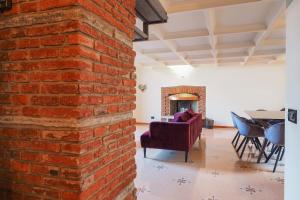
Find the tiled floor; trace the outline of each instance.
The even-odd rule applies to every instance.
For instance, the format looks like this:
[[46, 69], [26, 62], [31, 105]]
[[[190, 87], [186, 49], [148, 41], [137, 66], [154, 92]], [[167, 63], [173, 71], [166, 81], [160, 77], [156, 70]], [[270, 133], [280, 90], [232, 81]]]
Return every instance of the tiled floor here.
[[231, 141], [235, 133], [235, 129], [212, 129], [214, 130], [203, 129], [200, 148], [199, 147], [199, 142], [196, 142], [190, 153], [188, 164], [184, 162], [184, 153], [182, 152], [153, 149], [147, 150], [147, 158], [143, 159], [143, 151], [139, 143], [139, 136], [149, 127], [144, 125], [137, 126], [136, 140], [138, 143], [136, 158], [137, 164], [137, 176], [135, 183], [137, 190], [138, 200], [253, 200], [282, 200], [284, 192], [284, 183], [283, 162], [280, 162], [276, 173], [272, 173], [273, 162], [266, 164], [255, 164], [254, 148], [248, 147], [245, 153], [243, 160], [239, 160], [231, 144]]

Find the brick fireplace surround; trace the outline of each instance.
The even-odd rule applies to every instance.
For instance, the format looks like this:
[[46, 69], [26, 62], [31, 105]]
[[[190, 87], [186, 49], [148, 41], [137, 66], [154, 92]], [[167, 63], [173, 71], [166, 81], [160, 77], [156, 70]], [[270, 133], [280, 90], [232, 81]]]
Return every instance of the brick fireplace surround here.
[[135, 53], [132, 48], [135, 20], [135, 0], [13, 0], [13, 9], [0, 14], [0, 200], [68, 200], [121, 199], [132, 200], [136, 198], [133, 182], [136, 175], [134, 134], [135, 128], [135, 121], [132, 116], [132, 111], [135, 107], [135, 72], [134, 61]]
[[206, 115], [206, 87], [204, 86], [176, 86], [174, 87], [162, 87], [161, 90], [161, 114], [162, 116], [166, 116], [170, 115], [170, 101], [169, 96], [171, 95], [185, 93], [197, 95], [199, 97], [198, 104], [198, 111], [202, 113], [202, 118], [205, 119]]

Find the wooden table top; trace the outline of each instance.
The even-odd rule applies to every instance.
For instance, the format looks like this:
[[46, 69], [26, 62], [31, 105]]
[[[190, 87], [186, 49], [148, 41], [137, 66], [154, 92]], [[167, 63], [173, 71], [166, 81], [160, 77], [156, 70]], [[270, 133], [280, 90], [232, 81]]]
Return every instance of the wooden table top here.
[[285, 118], [285, 111], [244, 111], [253, 119], [258, 119], [275, 120], [284, 120]]

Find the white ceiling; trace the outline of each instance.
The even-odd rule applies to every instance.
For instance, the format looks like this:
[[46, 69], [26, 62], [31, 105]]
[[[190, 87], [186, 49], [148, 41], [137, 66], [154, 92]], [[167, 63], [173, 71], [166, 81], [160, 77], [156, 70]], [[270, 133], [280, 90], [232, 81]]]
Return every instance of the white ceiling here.
[[160, 0], [167, 11], [169, 16], [168, 23], [154, 25], [150, 25], [150, 40], [134, 43], [134, 48], [137, 53], [135, 62], [136, 66], [161, 66], [187, 64], [193, 65], [195, 67], [203, 65], [215, 65], [219, 66], [233, 64], [248, 65], [262, 63], [267, 64], [282, 63], [285, 59], [285, 0], [184, 0]]

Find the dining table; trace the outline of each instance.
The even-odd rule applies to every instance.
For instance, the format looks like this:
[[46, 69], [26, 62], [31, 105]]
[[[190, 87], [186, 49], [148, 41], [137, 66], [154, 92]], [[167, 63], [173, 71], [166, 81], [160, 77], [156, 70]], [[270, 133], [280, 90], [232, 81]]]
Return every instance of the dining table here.
[[245, 111], [246, 114], [250, 116], [249, 117], [253, 119], [254, 120], [284, 120], [285, 118], [285, 111]]

